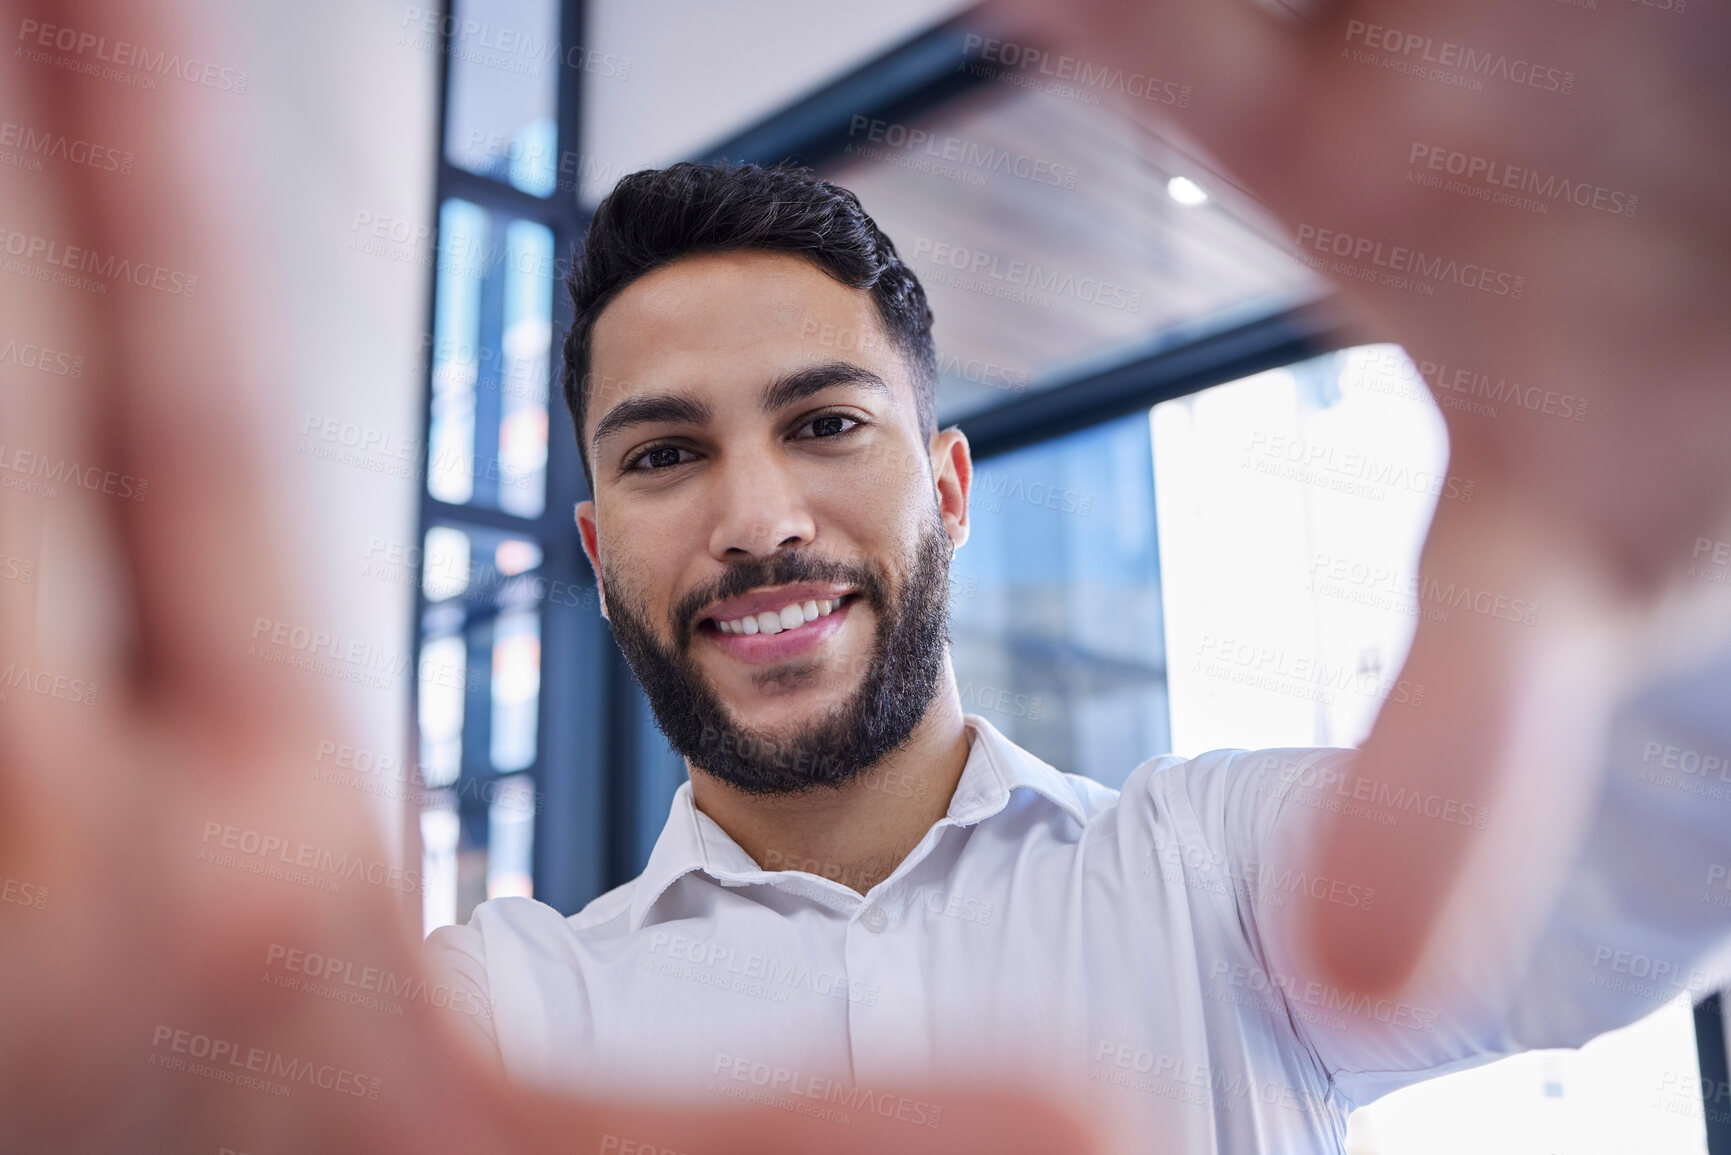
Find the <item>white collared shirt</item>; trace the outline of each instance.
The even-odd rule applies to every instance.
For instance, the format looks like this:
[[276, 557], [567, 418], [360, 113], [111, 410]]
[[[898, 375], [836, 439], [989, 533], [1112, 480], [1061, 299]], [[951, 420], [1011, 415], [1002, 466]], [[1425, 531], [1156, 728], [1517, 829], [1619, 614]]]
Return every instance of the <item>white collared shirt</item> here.
[[[1188, 760], [1169, 755], [1142, 764], [1119, 792], [1048, 766], [970, 714], [970, 753], [947, 813], [887, 879], [863, 896], [813, 871], [763, 870], [680, 790], [644, 873], [568, 918], [531, 899], [505, 898], [480, 904], [467, 926], [439, 928], [427, 942], [430, 965], [487, 1015], [462, 1018], [513, 1078], [588, 1094], [609, 1090], [761, 1103], [838, 1121], [864, 1110], [941, 1128], [943, 1104], [899, 1091], [931, 1071], [946, 1076], [1018, 1075], [1082, 1105], [1126, 1151], [1339, 1153], [1350, 1108], [1416, 1080], [1534, 1046], [1572, 1045], [1658, 1008], [1649, 996], [1607, 990], [1606, 925], [1629, 913], [1605, 885], [1629, 882], [1628, 858], [1588, 850], [1533, 951], [1483, 967], [1497, 979], [1452, 1010], [1367, 999], [1291, 978], [1269, 916], [1305, 893], [1349, 906], [1375, 903], [1373, 885], [1300, 874], [1279, 848], [1311, 816], [1349, 799], [1387, 811], [1384, 821], [1477, 821], [1447, 800], [1382, 798], [1352, 775], [1352, 750], [1218, 751]], [[1669, 957], [1697, 961], [1724, 944], [1724, 925], [1679, 901], [1676, 913], [1620, 921], [1618, 945], [1638, 948], [1662, 941]], [[1619, 788], [1661, 793], [1613, 773], [1593, 840], [1613, 844], [1630, 833], [1617, 823], [1655, 821], [1654, 805], [1610, 804]], [[1726, 845], [1726, 827], [1702, 827], [1681, 841], [1692, 855]], [[1671, 993], [1708, 978], [1685, 967]]]

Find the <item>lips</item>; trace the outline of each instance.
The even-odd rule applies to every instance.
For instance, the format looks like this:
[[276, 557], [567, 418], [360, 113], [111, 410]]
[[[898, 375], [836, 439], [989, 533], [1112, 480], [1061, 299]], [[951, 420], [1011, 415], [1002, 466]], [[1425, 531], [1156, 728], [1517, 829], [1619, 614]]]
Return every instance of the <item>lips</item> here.
[[812, 652], [840, 630], [858, 596], [847, 587], [825, 583], [797, 583], [754, 591], [710, 606], [701, 617], [700, 635], [732, 658], [753, 665], [777, 664]]

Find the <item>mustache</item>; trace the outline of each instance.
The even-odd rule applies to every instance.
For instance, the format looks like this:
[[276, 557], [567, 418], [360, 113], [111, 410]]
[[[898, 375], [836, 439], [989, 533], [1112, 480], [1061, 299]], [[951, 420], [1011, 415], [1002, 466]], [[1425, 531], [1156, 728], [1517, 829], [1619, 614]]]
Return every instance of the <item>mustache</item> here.
[[806, 581], [851, 585], [875, 608], [881, 610], [887, 603], [888, 583], [881, 567], [872, 563], [839, 561], [791, 551], [768, 558], [731, 563], [719, 577], [690, 591], [675, 603], [670, 613], [676, 639], [682, 649], [688, 644], [700, 612], [714, 602], [744, 594], [757, 588]]

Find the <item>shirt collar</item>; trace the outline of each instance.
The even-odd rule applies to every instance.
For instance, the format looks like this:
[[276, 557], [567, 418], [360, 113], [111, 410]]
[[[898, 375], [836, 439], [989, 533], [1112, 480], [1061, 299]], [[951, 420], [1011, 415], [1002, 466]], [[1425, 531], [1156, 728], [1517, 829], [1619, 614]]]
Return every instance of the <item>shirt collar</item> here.
[[[1008, 805], [1012, 791], [1023, 788], [1057, 806], [1080, 825], [1087, 818], [1078, 789], [1060, 772], [1011, 742], [984, 719], [972, 714], [963, 716], [970, 743], [969, 755], [945, 816], [937, 825], [973, 825], [996, 815]], [[629, 924], [634, 931], [642, 927], [656, 901], [681, 877], [700, 870], [725, 885], [764, 883], [789, 872], [765, 872], [715, 821], [695, 808], [689, 781], [675, 793], [668, 819], [644, 870], [634, 882]]]

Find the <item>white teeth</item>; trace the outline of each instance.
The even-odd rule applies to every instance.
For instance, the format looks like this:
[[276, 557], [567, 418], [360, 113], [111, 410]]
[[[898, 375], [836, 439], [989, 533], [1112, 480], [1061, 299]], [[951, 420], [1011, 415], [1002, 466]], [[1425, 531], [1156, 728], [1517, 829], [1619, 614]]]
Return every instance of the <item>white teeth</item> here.
[[802, 603], [792, 603], [778, 611], [765, 611], [751, 616], [730, 620], [716, 620], [715, 625], [720, 632], [745, 635], [776, 634], [828, 615], [841, 605], [841, 599], [827, 600], [812, 599]]

